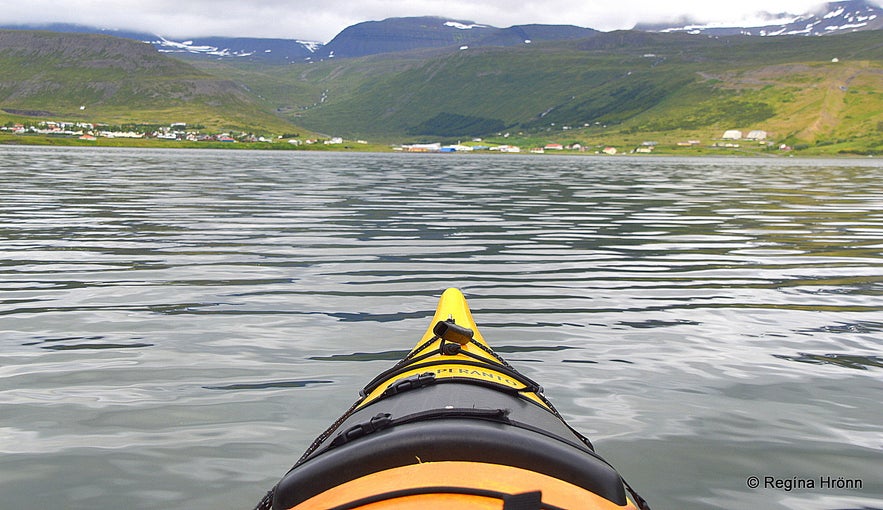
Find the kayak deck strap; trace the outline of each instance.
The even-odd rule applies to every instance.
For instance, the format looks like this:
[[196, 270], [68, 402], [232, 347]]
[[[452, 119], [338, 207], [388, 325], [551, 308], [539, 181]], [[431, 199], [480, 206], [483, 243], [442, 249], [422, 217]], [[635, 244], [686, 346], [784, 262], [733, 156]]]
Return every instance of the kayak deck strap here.
[[503, 510], [566, 510], [559, 507], [542, 502], [542, 493], [538, 491], [516, 494], [509, 494], [502, 492], [483, 489], [460, 487], [437, 486], [433, 487], [425, 487], [404, 489], [377, 494], [333, 507], [328, 510], [353, 510], [367, 505], [390, 500], [412, 496], [436, 494], [452, 494], [474, 496], [502, 500], [503, 504]]
[[341, 446], [349, 442], [390, 427], [407, 423], [430, 419], [457, 418], [469, 418], [491, 420], [511, 424], [507, 418], [509, 411], [504, 409], [458, 408], [444, 408], [442, 409], [431, 409], [393, 419], [390, 413], [379, 413], [367, 421], [355, 425], [337, 435], [331, 442], [326, 450]]
[[315, 439], [294, 465], [289, 472], [304, 462], [338, 429], [357, 409], [361, 402], [361, 399], [353, 403], [351, 407], [343, 414], [330, 426], [321, 434]]
[[[409, 356], [391, 368], [381, 373], [370, 382], [360, 391], [361, 401], [359, 405], [365, 404], [364, 400], [373, 392], [383, 385], [397, 376], [414, 369], [439, 365], [452, 364], [472, 366], [492, 369], [507, 375], [525, 386], [517, 391], [541, 394], [542, 388], [538, 383], [520, 373], [513, 367], [500, 358], [491, 350], [486, 350], [499, 362], [494, 362], [470, 352], [462, 350], [458, 353], [472, 359], [454, 358], [444, 353], [444, 344], [440, 344], [438, 349], [415, 356]], [[420, 347], [424, 349], [439, 338], [435, 337]], [[440, 355], [438, 359], [425, 363], [421, 362]], [[484, 346], [479, 343], [474, 344], [485, 350]], [[543, 399], [547, 406], [551, 408], [551, 404], [549, 404]], [[382, 394], [376, 398], [383, 398]]]
[[406, 391], [421, 388], [436, 382], [436, 374], [432, 372], [424, 372], [424, 373], [398, 380], [393, 384], [386, 388], [382, 394], [378, 398], [385, 398]]
[[[480, 361], [458, 359], [454, 360], [446, 359], [435, 359], [424, 363], [417, 362], [404, 368], [400, 373], [408, 371], [432, 367], [450, 365], [471, 367], [479, 369], [487, 369], [499, 372], [510, 377], [515, 381], [523, 385], [523, 388], [507, 387], [507, 389], [522, 392], [529, 392], [534, 393], [539, 391], [540, 387], [533, 381], [516, 371], [510, 369], [501, 365], [493, 365]], [[382, 383], [373, 387], [369, 392], [377, 389]], [[436, 377], [434, 382], [441, 382], [440, 378]]]

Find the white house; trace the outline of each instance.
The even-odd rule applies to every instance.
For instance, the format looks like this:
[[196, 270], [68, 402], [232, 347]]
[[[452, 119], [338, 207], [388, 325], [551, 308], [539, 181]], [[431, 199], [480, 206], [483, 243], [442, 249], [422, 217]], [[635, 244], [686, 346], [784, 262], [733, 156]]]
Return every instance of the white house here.
[[403, 150], [410, 152], [439, 152], [441, 149], [441, 143], [417, 143], [419, 144], [403, 145]]
[[738, 140], [742, 138], [742, 132], [738, 130], [728, 130], [723, 134], [722, 139], [727, 140]]
[[751, 130], [746, 137], [746, 139], [751, 140], [758, 140], [756, 141], [766, 140], [767, 136], [767, 132], [763, 130]]

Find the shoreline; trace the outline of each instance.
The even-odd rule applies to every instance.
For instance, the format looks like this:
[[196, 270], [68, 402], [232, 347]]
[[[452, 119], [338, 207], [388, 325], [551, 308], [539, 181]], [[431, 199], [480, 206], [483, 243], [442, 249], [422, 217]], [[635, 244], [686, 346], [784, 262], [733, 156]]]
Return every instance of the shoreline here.
[[[344, 143], [331, 145], [294, 145], [282, 141], [262, 142], [199, 142], [145, 139], [99, 138], [91, 140], [81, 140], [77, 138], [31, 135], [0, 134], [0, 147], [26, 146], [31, 147], [74, 147], [160, 149], [197, 149], [314, 152], [438, 154], [511, 154], [492, 150], [414, 152], [400, 150], [401, 145], [381, 144]], [[514, 153], [534, 157], [582, 156], [617, 157], [627, 156], [644, 158], [663, 157], [726, 157], [778, 159], [799, 157], [803, 158], [874, 159], [880, 154], [845, 151], [825, 151], [821, 148], [797, 149], [786, 151], [746, 147], [732, 148], [704, 146], [688, 147], [667, 147], [661, 144], [658, 149], [648, 153], [625, 151], [608, 154], [593, 150], [559, 150], [536, 153], [526, 150]]]

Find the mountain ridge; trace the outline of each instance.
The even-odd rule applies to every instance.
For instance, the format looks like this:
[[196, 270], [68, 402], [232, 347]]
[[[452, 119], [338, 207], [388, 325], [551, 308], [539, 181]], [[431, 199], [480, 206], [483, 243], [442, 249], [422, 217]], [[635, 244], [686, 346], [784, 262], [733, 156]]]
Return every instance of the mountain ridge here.
[[26, 24], [0, 26], [0, 30], [31, 31], [41, 31], [74, 34], [90, 34], [111, 36], [150, 44], [160, 52], [182, 58], [232, 59], [263, 62], [273, 64], [289, 64], [307, 61], [322, 44], [315, 42], [292, 39], [233, 37], [172, 38], [152, 33], [101, 28], [86, 25], [62, 23]]
[[[523, 24], [503, 28], [447, 17], [424, 16], [420, 17], [395, 17], [377, 21], [365, 21], [345, 28], [326, 44], [295, 38], [219, 37], [174, 38], [150, 33], [117, 30], [70, 24], [0, 25], [0, 29], [29, 30], [46, 30], [58, 32], [93, 33], [116, 36], [150, 43], [159, 51], [176, 57], [209, 60], [233, 60], [282, 65], [314, 62], [331, 58], [356, 58], [376, 54], [405, 52], [414, 50], [464, 46], [475, 47], [501, 46], [506, 47], [545, 42], [588, 38], [603, 32], [594, 29], [570, 25]], [[809, 12], [798, 15], [785, 13], [764, 15], [772, 22], [764, 26], [745, 26], [725, 27], [692, 23], [687, 17], [681, 24], [638, 24], [632, 30], [647, 32], [676, 32], [694, 35], [755, 35], [768, 37], [786, 35], [828, 35], [845, 32], [883, 29], [883, 8], [867, 0], [843, 0], [824, 4]]]
[[346, 28], [326, 44], [296, 39], [225, 37], [173, 38], [155, 34], [105, 29], [73, 24], [21, 25], [0, 26], [2, 30], [41, 30], [66, 33], [84, 33], [109, 35], [149, 43], [159, 51], [176, 57], [237, 60], [274, 64], [306, 63], [332, 58], [351, 58], [377, 54], [461, 46], [510, 46], [540, 42], [583, 38], [596, 34], [597, 30], [569, 25], [553, 25], [531, 24], [500, 28], [444, 17], [425, 16], [394, 18], [358, 23]]
[[693, 35], [709, 35], [713, 36], [742, 35], [768, 37], [786, 35], [825, 36], [847, 32], [883, 29], [883, 9], [866, 0], [843, 0], [822, 4], [810, 11], [799, 15], [784, 13], [775, 14], [761, 13], [770, 24], [754, 26], [720, 26], [694, 23], [688, 17], [678, 24], [637, 24], [635, 30], [655, 32], [681, 32]]
[[453, 47], [467, 48], [472, 47], [498, 46], [507, 47], [539, 42], [578, 39], [593, 36], [597, 30], [569, 25], [518, 25], [505, 28], [499, 28], [470, 21], [460, 21], [442, 17], [427, 16], [425, 17], [391, 18], [380, 21], [363, 22], [346, 28], [317, 52], [317, 58], [349, 58], [422, 49]]

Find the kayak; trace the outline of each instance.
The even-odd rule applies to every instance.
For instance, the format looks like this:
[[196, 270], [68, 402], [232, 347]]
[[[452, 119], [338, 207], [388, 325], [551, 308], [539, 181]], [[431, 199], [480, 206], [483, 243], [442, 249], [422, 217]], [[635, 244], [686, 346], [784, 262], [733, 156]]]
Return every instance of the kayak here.
[[436, 508], [526, 510], [553, 509], [642, 510], [650, 508], [607, 461], [596, 454], [590, 441], [568, 425], [534, 381], [519, 372], [492, 350], [479, 332], [463, 293], [453, 288], [443, 292], [430, 326], [416, 346], [399, 362], [370, 381], [350, 408], [321, 435], [257, 506], [257, 510], [356, 509], [415, 509]]

